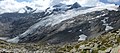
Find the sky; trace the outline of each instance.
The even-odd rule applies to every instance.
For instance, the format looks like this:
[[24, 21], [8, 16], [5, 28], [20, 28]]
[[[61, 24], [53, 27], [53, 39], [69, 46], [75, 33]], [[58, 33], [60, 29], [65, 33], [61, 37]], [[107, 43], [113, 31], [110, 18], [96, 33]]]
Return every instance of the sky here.
[[[112, 3], [120, 5], [120, 0], [100, 0], [101, 2], [108, 3]], [[19, 2], [24, 2], [22, 1], [30, 2], [33, 0], [16, 0]]]
[[24, 2], [22, 1], [30, 2], [33, 0], [16, 0], [19, 2]]
[[112, 3], [120, 5], [120, 0], [100, 0], [101, 2], [108, 3]]
[[[105, 3], [116, 4], [120, 5], [120, 0], [98, 0], [101, 2]], [[15, 0], [18, 2], [31, 2], [36, 1], [38, 0]], [[81, 1], [83, 0], [78, 0]], [[88, 0], [90, 1], [92, 0]], [[96, 1], [97, 0], [95, 0], [95, 1]]]

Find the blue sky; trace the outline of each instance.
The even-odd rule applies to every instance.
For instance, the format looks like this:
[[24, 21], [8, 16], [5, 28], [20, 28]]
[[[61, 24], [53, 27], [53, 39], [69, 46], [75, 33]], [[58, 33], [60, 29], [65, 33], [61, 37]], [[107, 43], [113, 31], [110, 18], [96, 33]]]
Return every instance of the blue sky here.
[[109, 2], [106, 0], [99, 0], [102, 2], [106, 3], [110, 3], [119, 4], [120, 6], [120, 1], [118, 2]]
[[[106, 0], [99, 0], [102, 2], [106, 3], [110, 3], [119, 4], [120, 6], [120, 1], [118, 2], [109, 2]], [[24, 2], [22, 1], [30, 2], [33, 0], [16, 0], [19, 2]]]
[[30, 2], [33, 0], [16, 0], [19, 2], [24, 2], [22, 1]]

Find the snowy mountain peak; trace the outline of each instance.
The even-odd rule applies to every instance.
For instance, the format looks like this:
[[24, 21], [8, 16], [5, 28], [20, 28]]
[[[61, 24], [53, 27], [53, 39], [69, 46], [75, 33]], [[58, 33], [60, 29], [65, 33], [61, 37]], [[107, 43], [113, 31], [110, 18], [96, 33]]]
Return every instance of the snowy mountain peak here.
[[71, 6], [72, 10], [74, 8], [78, 8], [82, 6], [77, 2], [76, 2]]
[[25, 7], [19, 10], [18, 13], [32, 13], [36, 11], [38, 9], [33, 9], [32, 7], [26, 6]]
[[52, 6], [55, 7], [60, 7], [66, 4], [59, 3], [59, 4]]
[[[16, 12], [20, 10], [21, 10], [20, 13], [26, 12], [22, 9], [25, 8], [27, 6], [28, 6], [34, 9], [34, 10], [37, 9], [35, 12], [39, 12], [44, 11], [49, 7], [55, 6], [53, 7], [58, 7], [66, 5], [71, 5], [75, 3], [75, 6], [74, 7], [77, 5], [78, 5], [77, 8], [79, 5], [77, 4], [81, 4], [80, 5], [81, 6], [84, 7], [89, 7], [93, 6], [91, 7], [96, 6], [103, 6], [107, 4], [102, 2], [101, 2], [98, 0], [33, 0], [30, 2], [18, 2], [15, 0], [4, 0], [0, 1], [0, 14], [5, 13], [9, 13]], [[76, 3], [74, 2], [78, 2]]]

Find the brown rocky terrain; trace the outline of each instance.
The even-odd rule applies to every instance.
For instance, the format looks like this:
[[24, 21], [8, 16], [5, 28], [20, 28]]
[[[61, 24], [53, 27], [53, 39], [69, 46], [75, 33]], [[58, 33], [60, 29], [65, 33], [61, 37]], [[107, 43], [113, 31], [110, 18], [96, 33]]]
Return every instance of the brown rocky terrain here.
[[48, 44], [41, 44], [40, 42], [36, 43], [22, 43], [18, 44], [8, 43], [4, 41], [0, 41], [0, 52], [4, 52], [19, 53], [118, 53], [120, 49], [120, 29], [118, 30], [117, 30], [101, 35], [92, 39], [89, 39], [85, 41], [73, 42], [74, 43], [55, 44], [50, 45]]
[[[6, 13], [0, 14], [0, 52], [3, 53], [118, 53], [120, 49], [120, 5], [119, 7], [116, 5], [106, 5], [104, 9], [103, 5], [102, 7], [81, 7], [77, 2], [72, 5], [66, 5], [66, 7], [70, 7], [71, 8], [55, 8], [51, 10], [50, 8], [46, 9], [45, 12], [31, 13], [20, 13], [16, 12], [10, 13]], [[58, 7], [58, 6], [60, 7], [63, 5], [59, 4], [61, 5], [55, 5]], [[113, 10], [110, 10], [111, 9]]]

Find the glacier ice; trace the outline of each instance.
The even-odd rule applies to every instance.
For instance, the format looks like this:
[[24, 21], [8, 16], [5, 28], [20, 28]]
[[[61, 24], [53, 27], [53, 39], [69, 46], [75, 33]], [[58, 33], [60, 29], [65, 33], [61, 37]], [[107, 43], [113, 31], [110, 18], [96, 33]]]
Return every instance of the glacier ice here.
[[[28, 35], [33, 33], [37, 31], [36, 30], [40, 27], [44, 27], [51, 26], [51, 27], [57, 24], [61, 23], [61, 22], [66, 20], [72, 18], [81, 14], [84, 14], [89, 13], [95, 11], [100, 11], [105, 9], [112, 10], [116, 10], [117, 12], [117, 8], [120, 6], [113, 4], [107, 4], [103, 3], [98, 0], [34, 0], [31, 2], [18, 2], [14, 0], [3, 0], [5, 1], [0, 1], [0, 14], [3, 13], [10, 12], [8, 13], [12, 12], [16, 12], [20, 10], [20, 13], [22, 13], [25, 11], [20, 9], [22, 9], [27, 6], [31, 7], [32, 9], [33, 7], [33, 10], [37, 9], [36, 12], [38, 12], [43, 11], [49, 7], [53, 6], [57, 4], [62, 3], [67, 5], [72, 4], [76, 2], [77, 2], [83, 7], [89, 6], [90, 8], [91, 6], [94, 8], [83, 9], [81, 10], [77, 9], [77, 10], [75, 9], [69, 10], [65, 12], [56, 14], [53, 14], [49, 16], [47, 16], [39, 21], [39, 22], [36, 23], [30, 27], [23, 33], [12, 39], [4, 39], [8, 42], [17, 43], [19, 42], [19, 38], [25, 37], [28, 36]], [[110, 26], [109, 28], [107, 24], [106, 26], [107, 27], [106, 31], [108, 29], [112, 29]]]
[[51, 27], [57, 24], [61, 23], [61, 22], [66, 20], [72, 18], [81, 14], [84, 14], [89, 13], [95, 11], [100, 11], [106, 9], [108, 9], [112, 7], [114, 9], [112, 10], [117, 10], [117, 7], [119, 6], [111, 5], [104, 5], [106, 6], [102, 6], [90, 8], [81, 10], [74, 10], [76, 9], [69, 10], [63, 13], [59, 13], [54, 15], [55, 14], [49, 15], [51, 16], [46, 16], [46, 17], [42, 19], [38, 22], [33, 25], [29, 28], [23, 33], [12, 39], [7, 40], [8, 42], [17, 43], [19, 42], [19, 38], [25, 37], [30, 35], [27, 34], [31, 34], [35, 32], [36, 32], [36, 30], [40, 27], [45, 27], [50, 26], [48, 27], [52, 26]]

